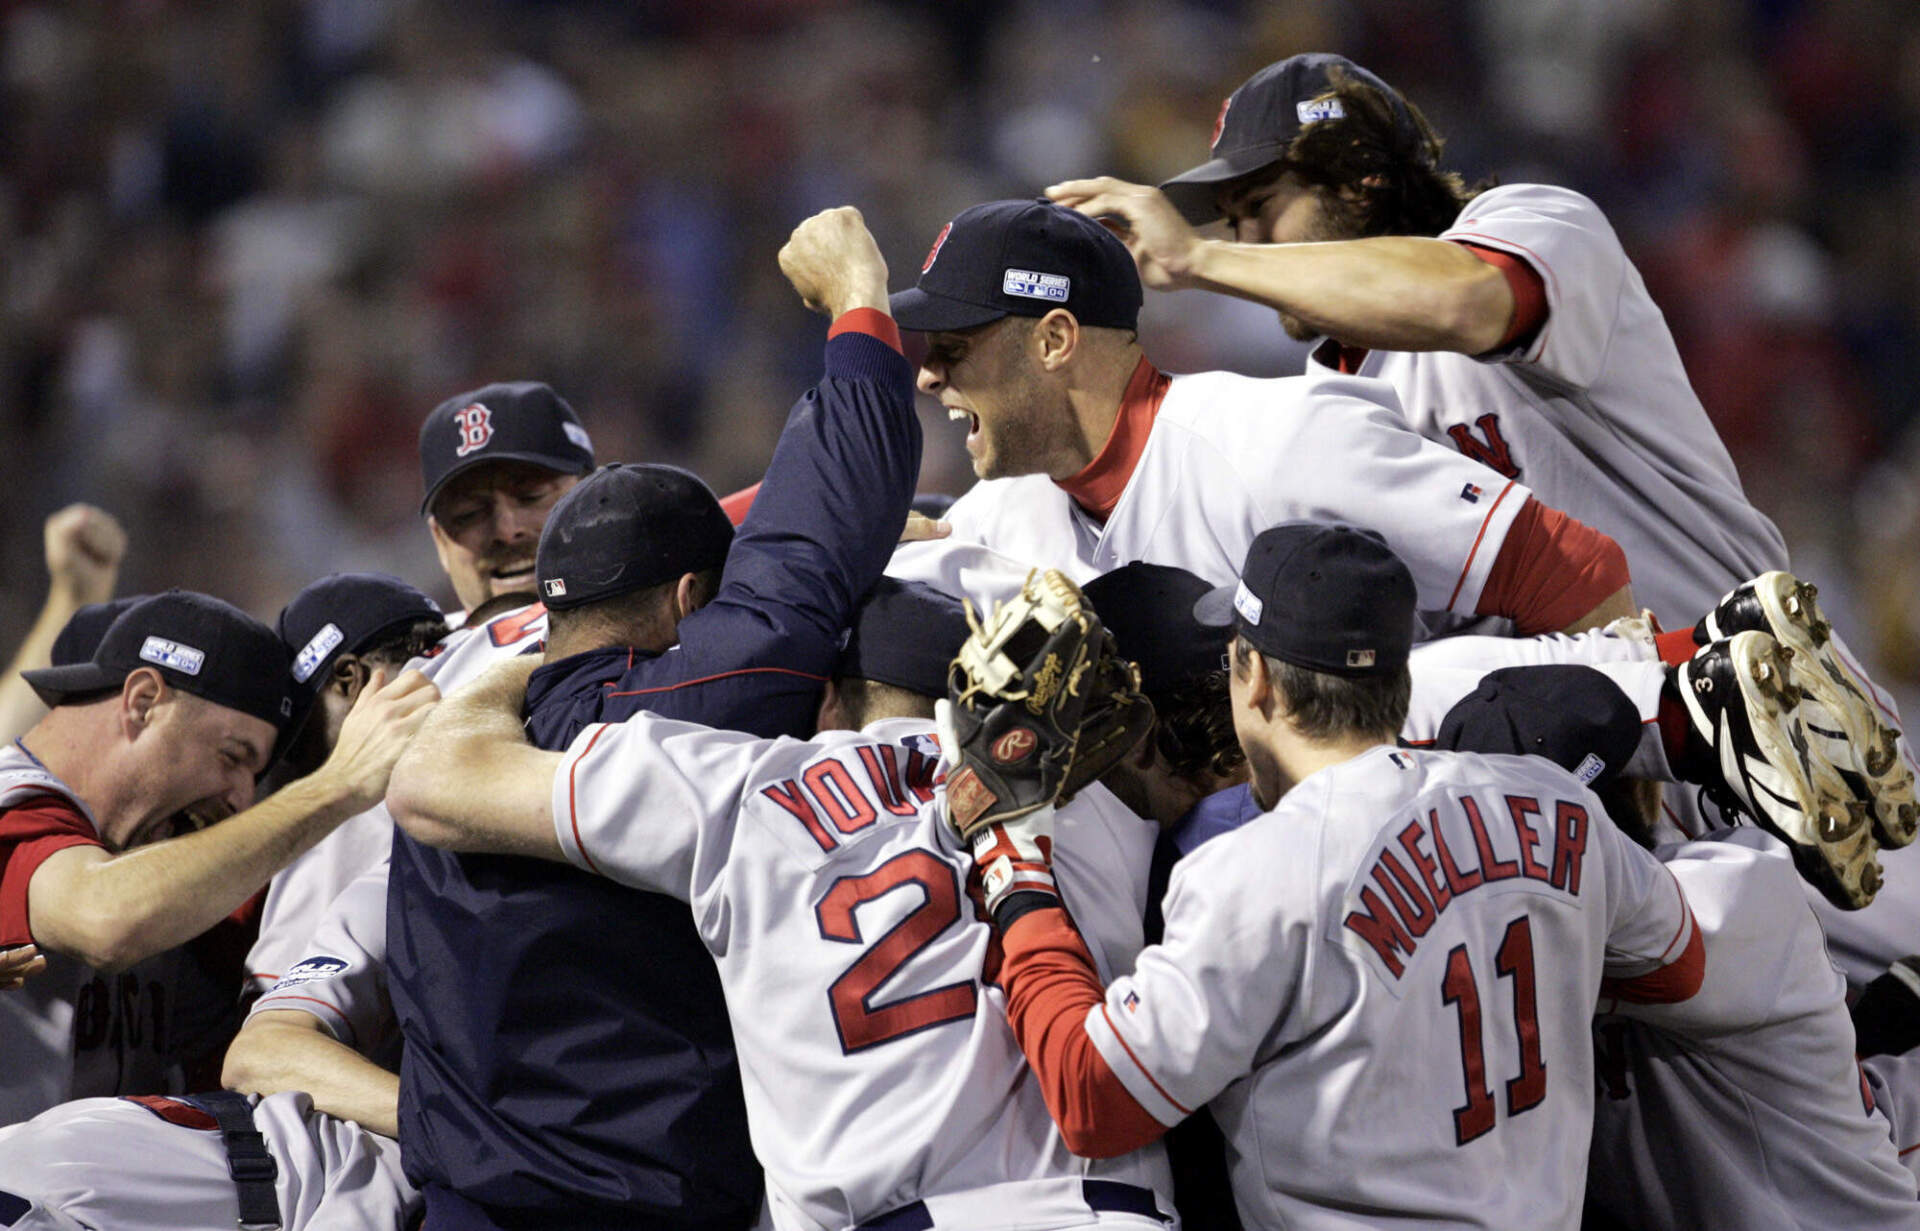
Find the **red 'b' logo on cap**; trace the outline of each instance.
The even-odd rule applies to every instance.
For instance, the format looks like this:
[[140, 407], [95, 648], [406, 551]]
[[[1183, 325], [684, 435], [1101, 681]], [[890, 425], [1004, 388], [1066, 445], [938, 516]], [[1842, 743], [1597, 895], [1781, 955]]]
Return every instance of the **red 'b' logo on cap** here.
[[460, 430], [460, 441], [455, 455], [463, 457], [487, 444], [494, 433], [491, 423], [491, 412], [483, 403], [473, 403], [455, 412], [454, 419]]
[[952, 228], [952, 223], [948, 222], [940, 231], [932, 245], [925, 259], [920, 272], [924, 275], [934, 263], [945, 241], [948, 237]]
[[1217, 146], [1222, 135], [1226, 118], [1232, 102], [1231, 94], [1223, 102], [1215, 122], [1209, 144], [1210, 152]]

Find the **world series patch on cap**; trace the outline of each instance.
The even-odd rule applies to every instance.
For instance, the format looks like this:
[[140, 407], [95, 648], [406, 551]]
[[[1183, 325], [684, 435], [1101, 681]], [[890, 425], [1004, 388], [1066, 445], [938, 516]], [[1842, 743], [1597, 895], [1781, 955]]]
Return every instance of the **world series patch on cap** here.
[[1125, 246], [1102, 225], [1082, 214], [1043, 200], [999, 200], [968, 208], [944, 226], [935, 239], [914, 288], [890, 296], [891, 312], [900, 328], [926, 333], [971, 329], [1011, 315], [1039, 317], [1056, 308], [1065, 308], [1084, 326], [1134, 329], [1143, 295], [1135, 265]]
[[428, 513], [437, 494], [455, 476], [486, 462], [520, 461], [565, 474], [584, 474], [595, 465], [591, 440], [571, 406], [548, 385], [538, 382], [495, 383], [448, 399], [434, 409], [422, 425], [419, 442], [424, 492], [421, 513]]

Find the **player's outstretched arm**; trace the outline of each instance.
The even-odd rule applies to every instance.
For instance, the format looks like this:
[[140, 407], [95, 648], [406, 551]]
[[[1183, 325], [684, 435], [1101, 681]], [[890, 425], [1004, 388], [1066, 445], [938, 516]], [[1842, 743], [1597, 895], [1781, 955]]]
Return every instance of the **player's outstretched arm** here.
[[[1501, 344], [1513, 319], [1515, 299], [1504, 273], [1450, 240], [1411, 236], [1389, 236], [1316, 243], [1243, 243], [1200, 237], [1157, 189], [1108, 177], [1064, 182], [1046, 190], [1052, 200], [1107, 222], [1132, 250], [1146, 285], [1161, 289], [1208, 289], [1269, 305], [1348, 345], [1395, 351], [1453, 351], [1478, 355]], [[1257, 193], [1247, 209], [1258, 209]]]
[[91, 845], [58, 850], [40, 865], [27, 889], [35, 940], [43, 949], [73, 955], [98, 970], [112, 972], [191, 940], [228, 915], [278, 871], [340, 824], [381, 800], [393, 764], [437, 700], [438, 692], [418, 671], [409, 671], [390, 681], [377, 671], [345, 721], [333, 755], [317, 770], [236, 816], [193, 833], [118, 854]]
[[310, 1096], [316, 1109], [397, 1139], [399, 1075], [383, 1069], [332, 1036], [318, 1018], [299, 1010], [267, 1009], [254, 1014], [244, 1024], [226, 1053], [221, 1080], [225, 1088], [262, 1096], [283, 1091], [303, 1091]]
[[527, 742], [521, 716], [528, 678], [540, 664], [538, 656], [522, 656], [493, 667], [442, 704], [396, 769], [386, 798], [390, 813], [407, 834], [423, 844], [457, 851], [527, 855], [562, 861], [565, 857], [555, 836], [551, 816], [551, 788], [563, 754], [539, 749]]
[[127, 545], [127, 536], [117, 521], [103, 510], [84, 504], [72, 504], [48, 517], [43, 532], [49, 587], [43, 607], [0, 680], [0, 740], [14, 739], [28, 730], [47, 713], [47, 707], [24, 681], [22, 672], [51, 666], [51, 654], [57, 636], [80, 607], [112, 598]]

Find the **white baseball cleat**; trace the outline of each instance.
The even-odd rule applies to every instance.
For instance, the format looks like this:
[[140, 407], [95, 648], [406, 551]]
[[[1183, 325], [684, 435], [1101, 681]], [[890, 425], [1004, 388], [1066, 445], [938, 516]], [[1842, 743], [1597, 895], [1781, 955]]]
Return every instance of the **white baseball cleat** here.
[[1889, 847], [1905, 847], [1920, 831], [1920, 806], [1916, 806], [1914, 775], [1897, 748], [1898, 731], [1885, 723], [1871, 687], [1843, 653], [1817, 603], [1817, 588], [1783, 571], [1770, 571], [1734, 589], [1702, 620], [1695, 635], [1708, 642], [1728, 639], [1743, 631], [1764, 631], [1795, 653], [1796, 680], [1808, 694], [1800, 716], [1811, 742], [1837, 767], [1855, 796], [1868, 803], [1878, 842]]
[[1866, 803], [1856, 798], [1832, 763], [1810, 743], [1798, 715], [1803, 693], [1793, 668], [1793, 652], [1765, 633], [1750, 630], [1710, 645], [1676, 669], [1676, 683], [1689, 717], [1689, 761], [1718, 769], [1704, 788], [1722, 807], [1743, 814], [1789, 844], [1799, 871], [1834, 903], [1848, 910], [1870, 904], [1881, 882], [1876, 845]]

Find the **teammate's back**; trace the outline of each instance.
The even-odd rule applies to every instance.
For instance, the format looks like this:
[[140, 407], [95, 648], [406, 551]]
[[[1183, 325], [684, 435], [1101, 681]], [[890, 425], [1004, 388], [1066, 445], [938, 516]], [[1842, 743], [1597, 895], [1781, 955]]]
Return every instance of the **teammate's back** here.
[[[767, 1169], [770, 1202], [781, 1227], [847, 1227], [924, 1199], [946, 1225], [990, 1226], [1003, 1219], [1044, 1217], [1049, 1207], [1086, 1213], [1082, 1177], [1117, 1181], [1172, 1208], [1159, 1149], [1097, 1164], [1068, 1154], [1008, 1027], [1002, 993], [988, 982], [998, 954], [966, 891], [967, 864], [940, 816], [936, 749], [924, 719], [892, 719], [806, 741], [768, 741], [644, 715], [582, 732], [555, 780], [555, 828], [570, 860], [587, 870], [687, 900], [720, 972], [732, 1016], [755, 1149]], [[1153, 833], [1097, 786], [1061, 814], [1063, 886], [1108, 976], [1128, 970], [1141, 941], [1136, 883]]]

